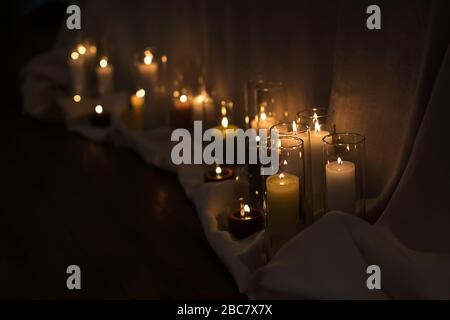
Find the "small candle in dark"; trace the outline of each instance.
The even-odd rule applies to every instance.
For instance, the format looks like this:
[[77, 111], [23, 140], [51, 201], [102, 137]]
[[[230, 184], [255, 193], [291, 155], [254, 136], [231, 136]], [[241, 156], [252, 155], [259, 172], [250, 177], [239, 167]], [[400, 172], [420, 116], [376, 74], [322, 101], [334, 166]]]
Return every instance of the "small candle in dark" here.
[[263, 229], [264, 225], [263, 216], [260, 210], [254, 208], [250, 208], [248, 205], [241, 202], [241, 206], [239, 210], [234, 211], [229, 214], [228, 219], [228, 226], [229, 230], [236, 239], [243, 239]]
[[92, 125], [96, 126], [105, 127], [110, 125], [110, 115], [108, 112], [104, 112], [104, 108], [100, 105], [96, 105], [93, 115], [92, 113], [90, 119]]
[[233, 170], [230, 168], [226, 167], [222, 168], [218, 164], [215, 169], [207, 171], [205, 175], [205, 181], [208, 182], [218, 182], [230, 179], [232, 179], [234, 176]]

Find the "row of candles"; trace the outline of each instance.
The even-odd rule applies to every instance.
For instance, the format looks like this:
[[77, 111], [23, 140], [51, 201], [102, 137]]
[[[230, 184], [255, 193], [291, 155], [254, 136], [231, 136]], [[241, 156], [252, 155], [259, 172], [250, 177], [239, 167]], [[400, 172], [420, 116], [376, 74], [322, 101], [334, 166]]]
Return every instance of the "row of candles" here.
[[[306, 166], [310, 178], [291, 170], [284, 170], [293, 164], [286, 160], [282, 163], [280, 172], [265, 179], [264, 190], [253, 190], [257, 193], [264, 192], [267, 208], [252, 207], [241, 198], [239, 202], [239, 209], [232, 212], [229, 216], [230, 231], [238, 238], [243, 238], [262, 228], [263, 211], [267, 211], [268, 230], [274, 252], [298, 232], [299, 219], [306, 219], [299, 214], [305, 202], [310, 202], [312, 217], [306, 218], [308, 224], [321, 214], [316, 204], [322, 193], [326, 199], [327, 210], [339, 210], [355, 214], [357, 176], [355, 163], [338, 156], [334, 161], [324, 161], [325, 138], [335, 135], [323, 129], [316, 112], [313, 112], [306, 117], [311, 121], [305, 130], [298, 130], [299, 118], [280, 136], [280, 146], [284, 147], [293, 141], [292, 137], [297, 138], [300, 142], [297, 152]], [[215, 102], [213, 98], [203, 86], [195, 97], [185, 89], [176, 89], [171, 93], [173, 102], [170, 112], [170, 122], [173, 127], [190, 127], [193, 120], [202, 120], [207, 127], [216, 127], [224, 133], [227, 130], [239, 128], [229, 122], [228, 113], [233, 107], [233, 103], [225, 100], [220, 101], [220, 119], [217, 118]], [[75, 94], [74, 101], [79, 102], [86, 86], [85, 73], [86, 66], [91, 66], [96, 61], [96, 73], [99, 95], [105, 95], [114, 91], [114, 68], [107, 57], [103, 56], [96, 60], [97, 50], [94, 45], [79, 45], [70, 55], [69, 62]], [[136, 65], [142, 86], [130, 98], [132, 109], [136, 118], [142, 120], [148, 92], [158, 86], [158, 75], [159, 65], [155, 60], [151, 50], [146, 49]], [[280, 117], [270, 107], [270, 100], [256, 101], [258, 111], [252, 118], [246, 113], [244, 120], [245, 126], [257, 129], [272, 129], [277, 127]], [[218, 182], [235, 178], [233, 168], [217, 165], [205, 173], [205, 182]], [[92, 124], [103, 125], [108, 123], [105, 119], [107, 115], [101, 105], [95, 105]], [[167, 56], [163, 55], [160, 60], [163, 69], [167, 69]], [[301, 199], [307, 194], [304, 189], [309, 189], [311, 199]], [[324, 181], [325, 191], [321, 188]], [[287, 118], [287, 110], [283, 115]]]

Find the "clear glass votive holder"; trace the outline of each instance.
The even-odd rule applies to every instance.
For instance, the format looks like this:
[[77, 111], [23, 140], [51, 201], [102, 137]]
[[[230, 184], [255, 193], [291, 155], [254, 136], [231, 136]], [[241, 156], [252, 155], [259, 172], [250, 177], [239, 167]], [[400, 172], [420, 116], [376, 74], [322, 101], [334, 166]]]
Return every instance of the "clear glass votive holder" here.
[[325, 208], [326, 212], [331, 211], [340, 211], [359, 216], [364, 218], [365, 214], [365, 137], [356, 133], [334, 133], [323, 137], [323, 153], [325, 161], [324, 169], [324, 188]]
[[308, 156], [310, 164], [307, 168], [310, 172], [311, 181], [312, 205], [315, 220], [316, 220], [325, 213], [325, 203], [323, 186], [324, 176], [324, 172], [323, 167], [324, 163], [322, 141], [324, 137], [335, 131], [332, 121], [333, 112], [327, 108], [316, 107], [297, 112], [297, 124], [306, 127], [309, 133], [309, 143], [307, 147]]
[[302, 202], [305, 198], [304, 144], [302, 139], [294, 136], [280, 136], [277, 145], [269, 147], [271, 152], [277, 152], [279, 164], [278, 171], [274, 174], [269, 176], [265, 176], [264, 206], [266, 219], [266, 241], [268, 257], [272, 257], [283, 245], [297, 234], [306, 223], [306, 215], [302, 206]]
[[249, 126], [255, 129], [265, 129], [269, 130], [272, 126], [282, 121], [287, 110], [287, 97], [286, 88], [282, 82], [267, 82], [259, 81], [254, 85], [253, 92], [253, 97], [251, 100], [253, 104], [251, 113], [253, 117], [249, 119]]

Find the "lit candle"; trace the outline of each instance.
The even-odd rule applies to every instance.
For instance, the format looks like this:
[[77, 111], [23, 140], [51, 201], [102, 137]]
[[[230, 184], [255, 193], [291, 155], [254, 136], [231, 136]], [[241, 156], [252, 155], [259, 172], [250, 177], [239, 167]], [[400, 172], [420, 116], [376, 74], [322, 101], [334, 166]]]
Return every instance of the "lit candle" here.
[[143, 61], [138, 64], [138, 71], [141, 79], [142, 85], [145, 89], [149, 90], [153, 88], [156, 84], [158, 79], [158, 64], [154, 61], [152, 52], [149, 50], [145, 50], [144, 55]]
[[193, 124], [192, 119], [192, 100], [190, 96], [183, 92], [175, 91], [173, 95], [174, 95], [174, 105], [170, 112], [170, 120], [172, 128], [184, 128], [191, 129]]
[[144, 112], [145, 98], [145, 94], [146, 94], [144, 89], [140, 89], [136, 91], [136, 93], [131, 96], [130, 101], [132, 112], [132, 119], [134, 124], [138, 130], [142, 130], [144, 127]]
[[244, 199], [240, 198], [240, 209], [235, 211], [231, 212], [228, 217], [228, 229], [236, 239], [243, 239], [255, 233], [263, 228], [264, 224], [262, 215], [260, 211], [254, 208], [250, 208], [249, 204], [244, 204], [243, 200]]
[[300, 186], [298, 176], [287, 173], [280, 173], [282, 174], [273, 175], [267, 178], [266, 183], [267, 192], [268, 222], [269, 235], [272, 249], [274, 253], [285, 243], [290, 239], [297, 234], [299, 221], [300, 197]]
[[72, 51], [70, 55], [68, 62], [68, 64], [72, 81], [72, 85], [74, 93], [79, 94], [83, 94], [85, 90], [86, 86], [86, 78], [84, 66], [84, 60], [80, 55], [78, 51]]
[[192, 102], [193, 108], [193, 120], [199, 120], [203, 121], [203, 127], [208, 128], [214, 125], [215, 111], [214, 102], [210, 95], [205, 91], [207, 90], [202, 90], [200, 94], [195, 97]]
[[355, 166], [353, 162], [347, 161], [343, 161], [339, 156], [337, 160], [326, 165], [326, 177], [327, 211], [336, 210], [352, 214], [355, 214], [355, 205], [356, 197], [355, 192], [356, 188], [355, 181]]
[[259, 116], [257, 115], [254, 117], [256, 118], [251, 121], [251, 127], [254, 129], [266, 129], [268, 130], [277, 123], [276, 119], [275, 118], [271, 116], [267, 116], [266, 112], [261, 112]]
[[102, 105], [96, 105], [94, 109], [94, 113], [92, 114], [90, 119], [92, 124], [95, 126], [109, 126], [110, 122], [110, 116], [108, 112], [105, 112]]
[[108, 62], [108, 58], [103, 56], [99, 62], [99, 66], [96, 69], [98, 85], [98, 91], [100, 95], [104, 95], [109, 94], [113, 91], [113, 83], [114, 77], [113, 79], [114, 70], [113, 66]]
[[223, 167], [223, 169], [220, 165], [216, 165], [215, 169], [213, 170], [208, 170], [205, 174], [205, 182], [220, 182], [226, 180], [231, 179], [234, 177], [234, 173], [232, 169], [227, 167]]
[[314, 122], [314, 130], [310, 132], [310, 141], [311, 161], [312, 181], [313, 193], [314, 199], [318, 199], [322, 193], [322, 186], [324, 182], [323, 157], [323, 142], [322, 138], [330, 133], [330, 132], [322, 130], [318, 120], [316, 119]]

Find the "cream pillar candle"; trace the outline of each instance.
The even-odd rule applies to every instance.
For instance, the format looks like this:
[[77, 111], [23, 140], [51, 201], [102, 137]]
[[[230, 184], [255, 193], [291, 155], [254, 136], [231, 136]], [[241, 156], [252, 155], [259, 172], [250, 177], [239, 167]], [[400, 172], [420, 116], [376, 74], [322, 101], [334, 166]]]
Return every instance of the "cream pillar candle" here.
[[200, 94], [195, 97], [192, 102], [193, 108], [193, 120], [199, 120], [203, 121], [203, 128], [209, 128], [214, 126], [216, 120], [215, 113], [215, 109], [214, 102], [210, 95], [204, 90]]
[[140, 89], [136, 91], [136, 93], [131, 96], [130, 101], [131, 106], [132, 110], [131, 117], [134, 127], [138, 130], [143, 130], [144, 128], [144, 119], [145, 97], [145, 91], [144, 89]]
[[353, 162], [347, 161], [343, 161], [339, 156], [337, 160], [326, 165], [326, 181], [327, 207], [328, 211], [333, 210], [341, 211], [352, 214], [355, 213], [356, 190], [355, 179], [355, 166]]
[[76, 94], [84, 94], [86, 87], [86, 78], [84, 64], [84, 60], [77, 51], [73, 51], [70, 56], [68, 62], [72, 84], [73, 92]]
[[108, 63], [108, 58], [106, 57], [102, 57], [101, 61], [100, 59], [99, 65], [96, 69], [98, 86], [98, 91], [100, 95], [104, 95], [109, 94], [113, 92], [113, 79], [114, 69], [112, 65]]
[[144, 57], [143, 61], [138, 64], [138, 70], [142, 85], [148, 91], [154, 87], [157, 83], [158, 77], [158, 64], [153, 60], [153, 55], [149, 49], [144, 52]]
[[269, 234], [271, 244], [271, 248], [274, 253], [285, 243], [290, 239], [297, 234], [298, 230], [300, 203], [300, 185], [298, 176], [287, 173], [281, 173], [267, 178], [266, 182], [268, 215], [267, 217]]

